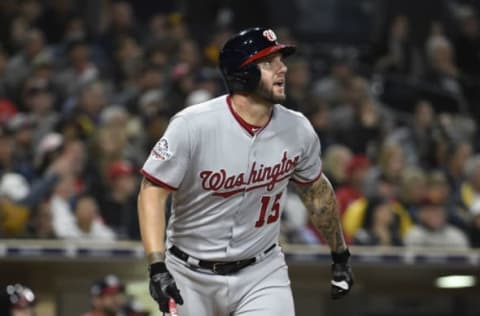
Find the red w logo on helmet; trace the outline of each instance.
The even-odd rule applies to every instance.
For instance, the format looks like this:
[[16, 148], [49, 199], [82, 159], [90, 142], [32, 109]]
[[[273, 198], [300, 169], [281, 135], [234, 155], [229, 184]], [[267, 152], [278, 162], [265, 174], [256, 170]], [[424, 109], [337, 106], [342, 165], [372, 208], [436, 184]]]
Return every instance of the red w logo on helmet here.
[[267, 30], [266, 30], [261, 34], [265, 37], [270, 41], [275, 41], [277, 38], [276, 34], [272, 31], [274, 30], [269, 29]]

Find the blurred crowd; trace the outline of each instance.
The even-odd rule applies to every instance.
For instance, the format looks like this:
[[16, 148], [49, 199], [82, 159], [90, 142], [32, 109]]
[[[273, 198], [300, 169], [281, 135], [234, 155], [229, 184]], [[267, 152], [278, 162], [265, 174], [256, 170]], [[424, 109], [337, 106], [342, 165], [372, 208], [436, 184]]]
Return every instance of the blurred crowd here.
[[[70, 1], [21, 0], [0, 2], [0, 238], [54, 238], [103, 241], [139, 239], [136, 198], [140, 176], [138, 171], [150, 150], [163, 133], [170, 117], [183, 108], [226, 92], [217, 67], [217, 58], [221, 44], [234, 32], [228, 12], [222, 11], [213, 32], [198, 39], [181, 11], [152, 13], [148, 19], [138, 19], [129, 1], [106, 1], [101, 18], [102, 26], [93, 31], [83, 16], [78, 14]], [[478, 128], [480, 113], [480, 21], [475, 7], [456, 5], [450, 13], [456, 27], [447, 29], [440, 21], [432, 22], [430, 32], [420, 45], [410, 36], [416, 29], [407, 15], [398, 14], [392, 18], [382, 37], [371, 41], [367, 52], [339, 46], [333, 48], [306, 41], [286, 27], [275, 27], [279, 41], [297, 45], [299, 53], [288, 59], [286, 106], [304, 113], [311, 121], [322, 142], [323, 171], [331, 180], [336, 190], [345, 232], [349, 243], [359, 245], [480, 247], [480, 136]], [[282, 237], [286, 242], [315, 244], [324, 242], [311, 226], [305, 209], [292, 186], [283, 216]]]
[[[138, 298], [128, 292], [123, 282], [116, 275], [110, 274], [104, 276], [93, 282], [90, 288], [89, 299], [89, 306], [85, 306], [84, 312], [77, 315], [88, 316], [147, 316], [151, 314], [141, 303]], [[37, 299], [34, 291], [29, 287], [19, 282], [14, 284], [9, 284], [0, 288], [0, 314], [3, 316], [36, 316], [36, 305]]]

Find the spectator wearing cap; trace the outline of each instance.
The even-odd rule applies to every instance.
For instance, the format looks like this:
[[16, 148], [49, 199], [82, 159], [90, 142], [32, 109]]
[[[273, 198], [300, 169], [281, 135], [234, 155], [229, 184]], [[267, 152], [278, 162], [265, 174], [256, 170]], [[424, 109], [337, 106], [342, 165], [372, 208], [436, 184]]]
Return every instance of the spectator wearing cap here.
[[123, 316], [122, 310], [126, 304], [125, 287], [124, 285], [117, 276], [110, 274], [94, 282], [90, 289], [91, 305], [91, 310], [82, 316]]
[[342, 215], [349, 204], [358, 199], [364, 196], [363, 189], [365, 177], [370, 167], [370, 162], [368, 158], [364, 155], [354, 155], [347, 165], [346, 169], [347, 179], [347, 183], [336, 191], [336, 194], [338, 202], [340, 215]]
[[124, 160], [120, 160], [112, 163], [107, 170], [107, 181], [106, 192], [101, 199], [100, 206], [100, 212], [106, 224], [113, 229], [120, 238], [139, 239], [138, 221], [136, 209], [136, 198], [138, 179], [136, 169], [129, 161]]
[[0, 288], [0, 315], [5, 316], [35, 316], [35, 308], [36, 298], [34, 292], [28, 287], [22, 284], [17, 283], [15, 284], [10, 284], [4, 287]]
[[448, 223], [447, 218], [447, 214], [445, 209], [445, 205], [436, 203], [426, 198], [421, 204], [418, 211], [418, 222], [409, 231], [404, 238], [405, 245], [411, 247], [430, 247], [463, 249], [467, 249], [469, 246], [469, 242], [466, 234], [458, 228]]

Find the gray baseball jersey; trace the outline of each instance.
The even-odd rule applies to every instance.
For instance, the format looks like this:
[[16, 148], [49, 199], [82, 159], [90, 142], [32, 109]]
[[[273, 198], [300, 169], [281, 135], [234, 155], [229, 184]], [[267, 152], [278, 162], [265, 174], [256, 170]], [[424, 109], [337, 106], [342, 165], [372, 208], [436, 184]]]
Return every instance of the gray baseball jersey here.
[[276, 242], [279, 234], [281, 212], [285, 203], [287, 183], [291, 180], [301, 183], [308, 183], [317, 179], [321, 174], [320, 142], [313, 128], [304, 115], [275, 104], [271, 118], [265, 127], [255, 132], [247, 128], [247, 124], [233, 110], [228, 96], [222, 96], [206, 102], [186, 108], [173, 117], [165, 133], [152, 150], [142, 169], [142, 174], [152, 182], [174, 190], [171, 216], [167, 229], [167, 247], [175, 245], [187, 253], [200, 259], [229, 261], [254, 257]]

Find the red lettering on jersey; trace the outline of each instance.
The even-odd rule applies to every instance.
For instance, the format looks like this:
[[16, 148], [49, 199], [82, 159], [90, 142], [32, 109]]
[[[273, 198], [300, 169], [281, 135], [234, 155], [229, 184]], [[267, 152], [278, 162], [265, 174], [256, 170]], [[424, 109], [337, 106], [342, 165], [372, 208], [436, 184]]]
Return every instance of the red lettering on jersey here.
[[[299, 159], [299, 155], [292, 158], [294, 159], [289, 159], [286, 151], [285, 151], [280, 162], [271, 166], [264, 166], [262, 163], [258, 168], [256, 162], [253, 162], [248, 177], [243, 173], [235, 175], [227, 175], [226, 170], [222, 168], [218, 171], [205, 170], [200, 172], [200, 177], [202, 180], [202, 189], [209, 191], [215, 191], [214, 195], [225, 197], [228, 197], [243, 191], [250, 191], [257, 188], [266, 187], [268, 191], [272, 191], [277, 183], [289, 177], [293, 174], [293, 170], [298, 163]], [[247, 183], [243, 180], [247, 178]]]

